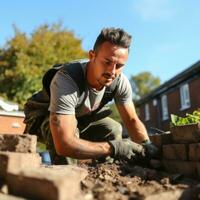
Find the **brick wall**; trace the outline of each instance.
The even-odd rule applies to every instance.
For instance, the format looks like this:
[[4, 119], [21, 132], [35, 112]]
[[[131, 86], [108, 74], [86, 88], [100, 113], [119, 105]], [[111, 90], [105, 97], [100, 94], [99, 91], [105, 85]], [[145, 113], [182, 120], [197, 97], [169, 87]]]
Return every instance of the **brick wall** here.
[[[188, 81], [189, 86], [190, 100], [191, 106], [188, 108], [183, 110], [181, 109], [180, 90], [180, 85], [178, 85], [162, 94], [161, 95], [153, 98], [157, 100], [157, 106], [153, 106], [153, 100], [154, 99], [150, 99], [147, 103], [149, 104], [150, 112], [150, 119], [149, 121], [145, 121], [145, 113], [144, 111], [145, 103], [139, 106], [138, 108], [140, 112], [140, 118], [144, 123], [147, 128], [151, 127], [155, 127], [161, 129], [165, 131], [168, 131], [170, 126], [170, 114], [175, 114], [179, 116], [185, 116], [186, 113], [191, 113], [195, 110], [199, 108], [200, 106], [199, 101], [200, 103], [200, 95], [199, 91], [200, 79], [199, 77], [195, 77], [189, 80]], [[164, 94], [167, 95], [168, 107], [169, 118], [166, 120], [162, 120], [162, 109], [161, 107], [160, 96]]]
[[161, 150], [162, 151], [162, 155], [161, 160], [162, 160], [163, 168], [167, 171], [171, 173], [175, 173], [182, 174], [187, 176], [196, 177], [194, 178], [200, 177], [200, 124], [193, 124], [191, 125], [179, 126], [171, 128], [171, 134], [154, 135], [150, 136], [150, 138], [154, 144], [158, 146]]
[[11, 134], [22, 134], [24, 130], [25, 126], [24, 122], [23, 124], [24, 116], [18, 116], [8, 115], [0, 114], [0, 134], [8, 133]]

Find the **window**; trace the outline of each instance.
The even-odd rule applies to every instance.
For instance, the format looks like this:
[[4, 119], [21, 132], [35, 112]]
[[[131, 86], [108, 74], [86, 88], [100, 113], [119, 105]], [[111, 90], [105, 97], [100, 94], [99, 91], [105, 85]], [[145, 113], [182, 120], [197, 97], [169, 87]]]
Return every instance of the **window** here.
[[162, 113], [162, 120], [167, 120], [169, 116], [168, 115], [168, 107], [167, 103], [168, 105], [167, 100], [167, 95], [163, 95], [161, 98]]
[[151, 120], [150, 119], [150, 115], [149, 108], [149, 104], [145, 104], [145, 121]]
[[187, 84], [185, 84], [181, 86], [180, 89], [181, 104], [181, 109], [185, 109], [189, 108], [191, 104], [190, 103], [190, 98], [189, 89], [189, 85]]

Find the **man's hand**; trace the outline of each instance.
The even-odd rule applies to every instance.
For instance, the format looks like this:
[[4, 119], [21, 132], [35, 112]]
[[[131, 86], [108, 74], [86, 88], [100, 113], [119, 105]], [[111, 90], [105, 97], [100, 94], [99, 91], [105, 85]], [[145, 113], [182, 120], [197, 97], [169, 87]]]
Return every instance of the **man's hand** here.
[[113, 153], [112, 153], [111, 157], [119, 159], [130, 160], [134, 158], [135, 156], [140, 155], [140, 154], [144, 156], [144, 150], [145, 150], [143, 146], [139, 144], [135, 143], [128, 139], [123, 139], [121, 140], [115, 140], [109, 141], [109, 143], [113, 149]]
[[145, 151], [145, 157], [149, 159], [155, 159], [160, 157], [160, 152], [158, 148], [149, 140], [147, 140], [143, 142], [142, 145], [144, 147]]

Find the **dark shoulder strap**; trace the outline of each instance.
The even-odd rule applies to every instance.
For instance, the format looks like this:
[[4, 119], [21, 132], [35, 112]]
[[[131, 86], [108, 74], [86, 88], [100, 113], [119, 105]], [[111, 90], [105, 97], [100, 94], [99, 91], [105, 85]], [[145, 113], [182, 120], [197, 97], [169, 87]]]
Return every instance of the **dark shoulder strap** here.
[[116, 77], [110, 86], [106, 88], [101, 104], [105, 105], [106, 104], [113, 99], [116, 92], [120, 77], [120, 75]]
[[49, 97], [50, 95], [50, 85], [53, 78], [58, 71], [61, 70], [65, 73], [67, 74], [74, 80], [78, 87], [80, 92], [80, 94], [82, 94], [85, 88], [85, 78], [84, 73], [81, 64], [82, 63], [76, 62], [72, 63], [62, 64], [57, 64], [52, 67], [52, 68], [47, 71], [43, 77], [42, 81], [43, 85], [43, 91], [44, 89], [47, 93]]
[[53, 65], [53, 67], [46, 72], [43, 77], [42, 81], [43, 87], [43, 91], [44, 89], [47, 93], [49, 97], [50, 95], [50, 84], [53, 78], [57, 72], [58, 71], [64, 66], [61, 64], [55, 64], [57, 65]]
[[79, 89], [81, 95], [84, 92], [86, 84], [85, 83], [85, 77], [83, 69], [81, 63], [77, 62], [73, 62], [75, 63], [65, 64], [64, 64], [62, 69], [61, 70], [68, 75], [74, 80], [77, 85]]

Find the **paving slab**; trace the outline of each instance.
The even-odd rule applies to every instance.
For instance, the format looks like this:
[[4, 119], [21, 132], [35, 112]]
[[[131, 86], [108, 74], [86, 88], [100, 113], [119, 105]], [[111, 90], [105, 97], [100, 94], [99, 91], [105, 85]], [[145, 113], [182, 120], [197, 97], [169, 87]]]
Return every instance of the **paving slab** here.
[[14, 195], [1, 194], [0, 192], [0, 200], [29, 200], [24, 198], [13, 196]]
[[54, 200], [81, 200], [82, 198], [80, 186], [80, 181], [87, 176], [87, 170], [75, 166], [65, 165], [60, 166], [43, 166], [39, 168], [28, 169], [28, 168], [19, 170], [18, 172], [10, 173], [7, 176], [7, 181], [9, 193], [14, 195], [21, 196], [27, 198], [33, 199]]
[[38, 167], [41, 165], [41, 156], [40, 158], [39, 154], [33, 153], [26, 153], [8, 152], [2, 152], [1, 150], [0, 155], [0, 178], [5, 179], [8, 172], [18, 170], [22, 168], [27, 168], [27, 167], [31, 168]]

